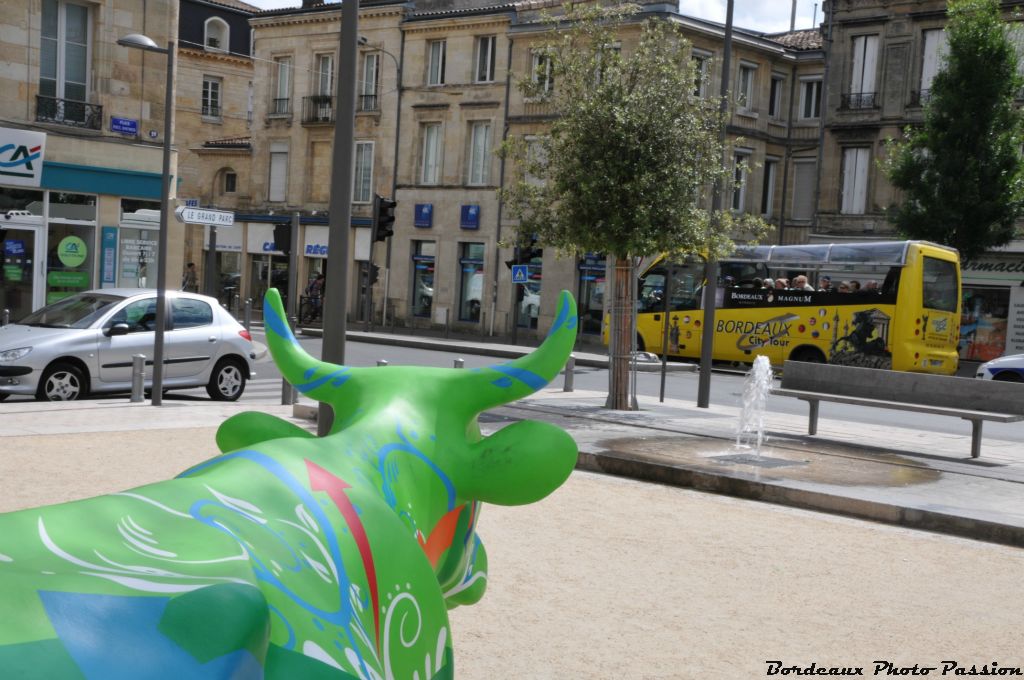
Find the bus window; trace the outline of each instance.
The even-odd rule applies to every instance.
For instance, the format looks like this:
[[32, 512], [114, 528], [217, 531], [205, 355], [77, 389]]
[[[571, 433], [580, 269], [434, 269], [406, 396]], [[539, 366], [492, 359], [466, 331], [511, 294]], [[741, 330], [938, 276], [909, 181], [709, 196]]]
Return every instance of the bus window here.
[[957, 308], [959, 283], [957, 279], [956, 264], [950, 261], [925, 256], [923, 271], [923, 307], [948, 312], [955, 312]]
[[664, 310], [664, 295], [666, 274], [665, 270], [660, 268], [653, 270], [644, 276], [641, 281], [640, 293], [638, 309], [639, 312], [659, 312]]

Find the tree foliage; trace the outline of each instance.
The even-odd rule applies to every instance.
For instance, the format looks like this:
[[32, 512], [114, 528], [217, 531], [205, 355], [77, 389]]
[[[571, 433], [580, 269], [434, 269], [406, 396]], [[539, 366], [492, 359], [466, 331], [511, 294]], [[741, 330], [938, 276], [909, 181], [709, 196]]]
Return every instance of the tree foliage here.
[[[591, 7], [568, 9], [563, 16], [543, 18], [549, 30], [536, 48], [549, 58], [554, 87], [545, 93], [545, 73], [525, 77], [518, 85], [528, 99], [545, 99], [554, 116], [548, 133], [531, 149], [520, 139], [511, 139], [502, 149], [524, 171], [502, 193], [511, 214], [520, 220], [519, 234], [536, 235], [541, 243], [566, 252], [603, 252], [618, 259], [667, 252], [729, 253], [734, 245], [731, 236], [740, 228], [751, 238], [762, 234], [766, 226], [759, 218], [722, 211], [715, 220], [706, 206], [708, 193], [716, 179], [732, 189], [732, 171], [722, 166], [719, 103], [693, 95], [696, 73], [689, 44], [671, 21], [650, 19], [636, 26], [633, 5], [602, 9]], [[639, 33], [636, 43], [617, 48], [625, 27]]]
[[988, 249], [1008, 243], [1014, 236], [1014, 222], [1024, 211], [1024, 169], [1021, 162], [1022, 116], [1013, 103], [1024, 84], [1017, 70], [1018, 60], [1009, 24], [1001, 18], [998, 0], [951, 0], [948, 7], [947, 56], [932, 83], [923, 125], [906, 130], [901, 142], [889, 141], [887, 158], [883, 166], [893, 185], [904, 192], [901, 204], [890, 207], [890, 217], [899, 232], [907, 238], [925, 239], [956, 247], [965, 259], [975, 258]]

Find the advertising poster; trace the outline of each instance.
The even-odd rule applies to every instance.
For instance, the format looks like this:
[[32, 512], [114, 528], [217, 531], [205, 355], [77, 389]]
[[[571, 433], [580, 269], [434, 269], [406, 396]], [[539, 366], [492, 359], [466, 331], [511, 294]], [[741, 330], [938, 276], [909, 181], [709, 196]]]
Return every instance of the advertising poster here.
[[1024, 286], [1017, 286], [1010, 289], [1010, 296], [1007, 325], [1007, 332], [1005, 354], [1019, 354], [1024, 353]]

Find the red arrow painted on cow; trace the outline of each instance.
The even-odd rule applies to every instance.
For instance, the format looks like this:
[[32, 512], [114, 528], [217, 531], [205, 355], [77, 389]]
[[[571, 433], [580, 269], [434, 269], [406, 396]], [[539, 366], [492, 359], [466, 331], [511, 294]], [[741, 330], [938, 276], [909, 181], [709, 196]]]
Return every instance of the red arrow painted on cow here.
[[313, 462], [306, 460], [312, 490], [326, 492], [343, 516], [356, 543], [361, 557], [369, 588], [374, 619], [376, 644], [379, 651], [380, 642], [378, 590], [374, 564], [367, 535], [355, 509], [345, 492], [351, 485]]

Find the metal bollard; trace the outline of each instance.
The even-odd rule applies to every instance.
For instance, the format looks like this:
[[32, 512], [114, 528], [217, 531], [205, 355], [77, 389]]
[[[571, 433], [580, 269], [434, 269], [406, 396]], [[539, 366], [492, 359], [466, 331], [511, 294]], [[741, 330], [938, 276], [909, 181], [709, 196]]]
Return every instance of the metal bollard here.
[[141, 354], [137, 354], [132, 356], [132, 363], [131, 392], [130, 403], [143, 402], [144, 398], [145, 355]]
[[2, 318], [0, 318], [0, 326], [5, 326], [9, 324], [10, 320], [10, 309], [3, 309], [2, 314]]
[[574, 392], [574, 381], [575, 359], [574, 354], [570, 354], [564, 369], [564, 379], [563, 392]]
[[460, 358], [456, 358], [454, 361], [454, 368], [459, 369], [465, 368], [464, 367], [464, 359]]
[[245, 302], [244, 315], [244, 320], [243, 324], [247, 332], [251, 331], [252, 309], [252, 298], [247, 298]]
[[378, 360], [377, 360], [376, 364], [378, 367], [382, 366], [386, 366], [388, 365], [388, 361], [384, 359], [380, 359]]
[[[281, 405], [291, 405], [295, 404], [298, 398], [298, 393], [295, 387], [285, 379], [283, 377], [282, 380]], [[291, 316], [290, 321], [290, 326], [293, 331], [296, 326], [297, 319]]]

